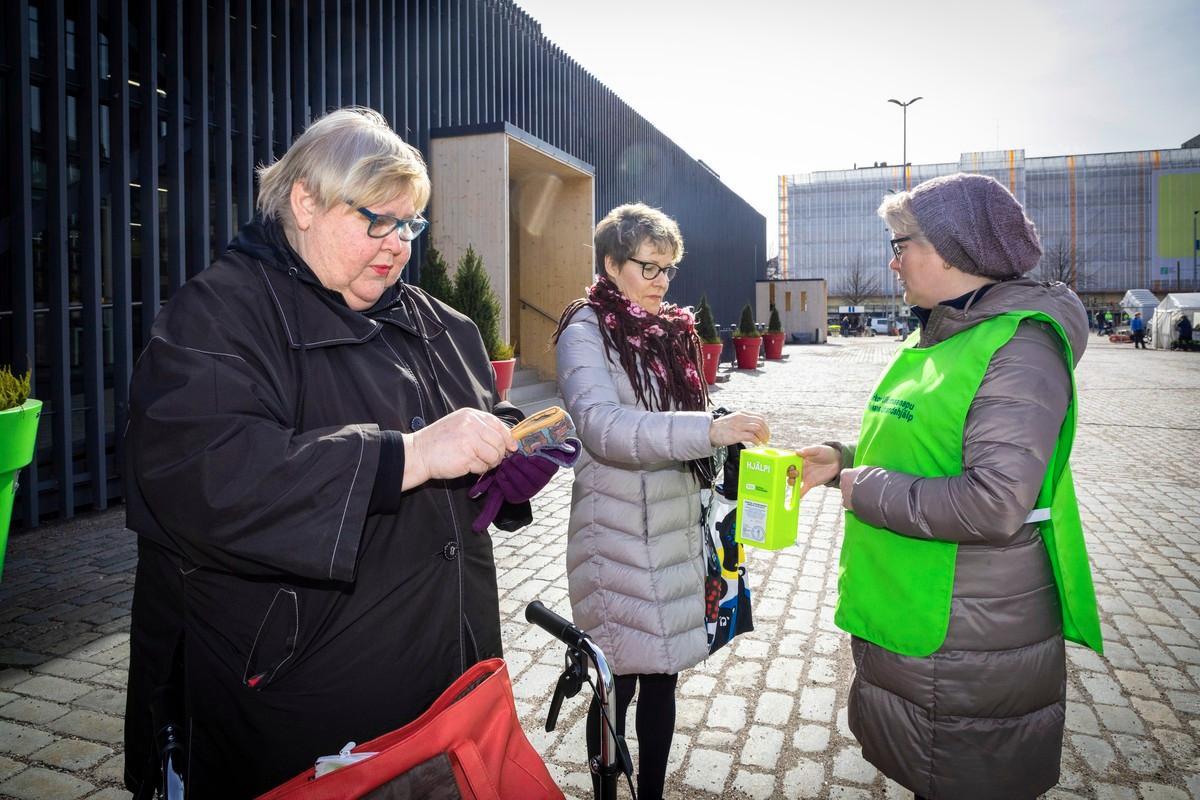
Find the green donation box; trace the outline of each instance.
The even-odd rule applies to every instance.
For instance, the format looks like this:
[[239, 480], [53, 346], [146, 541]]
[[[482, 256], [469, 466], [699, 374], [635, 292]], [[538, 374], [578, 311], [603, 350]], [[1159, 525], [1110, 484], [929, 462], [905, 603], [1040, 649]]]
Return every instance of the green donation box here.
[[770, 550], [778, 550], [796, 543], [799, 515], [799, 503], [803, 462], [795, 451], [766, 447], [744, 449], [740, 456], [737, 519], [737, 541], [745, 545]]

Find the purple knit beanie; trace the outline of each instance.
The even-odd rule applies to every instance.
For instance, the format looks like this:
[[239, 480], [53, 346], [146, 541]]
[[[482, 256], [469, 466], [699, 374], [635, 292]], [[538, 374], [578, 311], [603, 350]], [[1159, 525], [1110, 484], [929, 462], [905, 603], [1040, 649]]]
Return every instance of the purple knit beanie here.
[[1016, 278], [1037, 266], [1042, 251], [1036, 227], [1007, 188], [991, 177], [975, 174], [958, 173], [925, 181], [910, 192], [912, 208], [924, 235], [943, 259], [964, 272], [1001, 280]]

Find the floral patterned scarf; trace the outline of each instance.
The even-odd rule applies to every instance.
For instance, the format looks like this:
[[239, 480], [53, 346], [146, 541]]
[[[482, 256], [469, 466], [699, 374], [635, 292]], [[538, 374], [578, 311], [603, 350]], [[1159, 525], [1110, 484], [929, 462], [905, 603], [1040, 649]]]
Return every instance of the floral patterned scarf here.
[[[599, 321], [606, 352], [611, 359], [613, 352], [630, 381], [639, 404], [650, 411], [686, 410], [691, 411], [707, 411], [709, 399], [706, 384], [701, 375], [701, 352], [692, 311], [667, 303], [662, 304], [657, 313], [651, 313], [626, 297], [608, 277], [602, 275], [587, 291], [587, 297], [574, 301], [564, 311], [554, 338], [555, 342], [577, 311], [584, 306], [592, 307]], [[711, 472], [710, 458], [689, 463], [693, 472], [704, 482]]]

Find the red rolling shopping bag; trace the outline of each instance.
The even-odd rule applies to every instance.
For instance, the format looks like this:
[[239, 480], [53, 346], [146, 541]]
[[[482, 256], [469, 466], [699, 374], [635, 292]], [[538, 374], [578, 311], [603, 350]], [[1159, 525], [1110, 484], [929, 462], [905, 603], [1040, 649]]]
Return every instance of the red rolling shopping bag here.
[[466, 798], [470, 800], [562, 800], [563, 796], [519, 725], [505, 661], [497, 658], [476, 663], [444, 691], [428, 710], [410, 724], [353, 748], [349, 754], [375, 753], [317, 778], [315, 766], [262, 796], [258, 800], [325, 800], [415, 798]]

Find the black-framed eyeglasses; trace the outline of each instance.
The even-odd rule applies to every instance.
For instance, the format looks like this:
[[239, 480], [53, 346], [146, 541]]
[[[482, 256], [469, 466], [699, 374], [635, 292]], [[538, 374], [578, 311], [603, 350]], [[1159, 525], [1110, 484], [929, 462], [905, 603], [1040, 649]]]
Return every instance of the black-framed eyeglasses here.
[[672, 281], [677, 274], [679, 268], [674, 265], [663, 267], [653, 262], [642, 261], [634, 258], [629, 258], [628, 260], [639, 265], [644, 279], [649, 280], [654, 280], [660, 273], [664, 273], [668, 281]]
[[900, 259], [903, 251], [899, 245], [905, 242], [910, 241], [912, 237], [908, 236], [904, 236], [900, 237], [897, 237], [890, 240], [891, 249], [896, 259]]
[[428, 221], [419, 215], [409, 218], [398, 218], [394, 216], [375, 213], [364, 207], [356, 207], [357, 211], [369, 220], [368, 237], [382, 239], [387, 237], [398, 230], [400, 239], [407, 242], [415, 240], [428, 226]]

